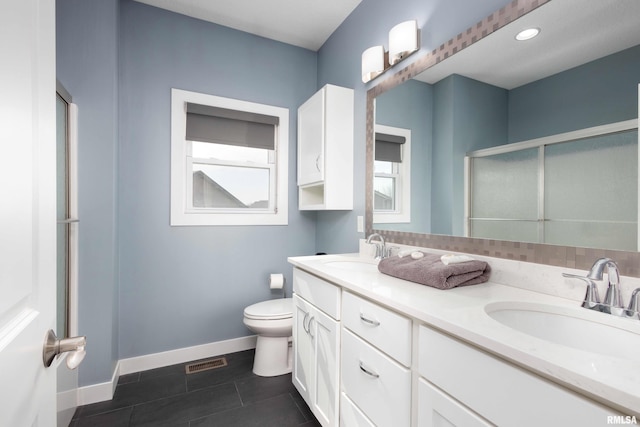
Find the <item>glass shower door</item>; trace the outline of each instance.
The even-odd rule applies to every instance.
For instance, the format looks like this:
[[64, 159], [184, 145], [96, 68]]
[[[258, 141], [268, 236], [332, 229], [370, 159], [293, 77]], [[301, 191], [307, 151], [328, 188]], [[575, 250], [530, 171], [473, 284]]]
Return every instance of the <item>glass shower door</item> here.
[[[638, 130], [629, 131], [581, 139], [545, 147], [545, 187], [544, 191], [545, 221], [545, 243], [633, 251], [637, 251], [638, 181]], [[578, 185], [571, 185], [567, 183], [581, 183]]]
[[524, 242], [538, 242], [540, 234], [538, 216], [539, 196], [539, 180], [538, 149], [534, 148], [483, 157], [473, 158], [471, 166], [471, 214], [469, 220], [470, 237], [475, 237]]
[[488, 153], [470, 158], [468, 236], [474, 237], [535, 243], [632, 251], [638, 250], [638, 129], [624, 123], [615, 131], [568, 138], [531, 147], [527, 142], [526, 147], [517, 144], [496, 154]]
[[69, 185], [68, 148], [68, 103], [58, 93], [56, 100], [57, 134], [56, 138], [57, 148], [57, 182], [57, 316], [56, 333], [59, 338], [69, 337], [68, 324], [69, 266], [69, 204], [68, 189]]

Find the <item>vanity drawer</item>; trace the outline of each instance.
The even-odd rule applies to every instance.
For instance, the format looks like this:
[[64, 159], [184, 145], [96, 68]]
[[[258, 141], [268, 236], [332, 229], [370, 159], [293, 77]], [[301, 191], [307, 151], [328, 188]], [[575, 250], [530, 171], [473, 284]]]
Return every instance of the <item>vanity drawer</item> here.
[[474, 412], [495, 425], [516, 425], [524, 427], [535, 427], [549, 425], [601, 426], [608, 416], [619, 415], [618, 411], [604, 406], [563, 387], [428, 327], [419, 326], [419, 373], [428, 381]]
[[340, 402], [340, 427], [376, 427], [344, 393], [341, 393]]
[[490, 427], [490, 424], [451, 397], [423, 379], [419, 377], [418, 384], [418, 427], [449, 426], [482, 427]]
[[342, 321], [344, 326], [405, 366], [411, 367], [411, 320], [390, 310], [383, 308], [376, 304], [363, 299], [348, 292], [343, 292]]
[[346, 329], [343, 329], [342, 337], [341, 370], [343, 391], [364, 414], [377, 426], [409, 426], [411, 415], [411, 372]]
[[340, 288], [326, 281], [297, 268], [293, 269], [293, 292], [318, 308], [336, 320], [340, 320], [340, 310], [341, 292]]

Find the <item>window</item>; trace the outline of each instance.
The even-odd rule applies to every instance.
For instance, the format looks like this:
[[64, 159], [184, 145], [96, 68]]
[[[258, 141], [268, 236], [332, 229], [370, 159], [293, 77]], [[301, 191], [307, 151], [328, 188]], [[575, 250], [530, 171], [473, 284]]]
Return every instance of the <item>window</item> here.
[[174, 89], [172, 93], [172, 112], [171, 225], [286, 225], [288, 220], [287, 182], [288, 178], [288, 109]]
[[380, 125], [375, 125], [374, 184], [374, 223], [401, 223], [410, 222], [410, 176], [411, 130]]

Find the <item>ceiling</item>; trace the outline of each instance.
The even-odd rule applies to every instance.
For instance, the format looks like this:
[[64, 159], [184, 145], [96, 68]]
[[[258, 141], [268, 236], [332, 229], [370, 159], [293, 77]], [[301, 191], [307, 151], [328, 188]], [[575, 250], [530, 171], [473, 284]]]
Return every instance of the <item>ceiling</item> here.
[[136, 1], [192, 17], [204, 20], [267, 38], [312, 50], [317, 51], [335, 30], [358, 5], [361, 0], [249, 0], [136, 0]]
[[[451, 74], [455, 73], [507, 89], [511, 89], [624, 49], [640, 44], [640, 0], [554, 0], [549, 2], [419, 75], [415, 78], [432, 84]], [[362, 0], [170, 0], [135, 0], [143, 3], [285, 43], [317, 51]], [[513, 38], [518, 31], [531, 26], [542, 28], [541, 35], [527, 42], [518, 42]]]
[[[455, 73], [506, 89], [512, 89], [636, 45], [640, 44], [640, 0], [552, 0], [494, 33], [418, 75], [416, 79], [430, 83], [434, 83], [451, 74]], [[541, 29], [539, 36], [529, 41], [519, 42], [514, 39], [517, 32], [528, 27], [537, 27]]]

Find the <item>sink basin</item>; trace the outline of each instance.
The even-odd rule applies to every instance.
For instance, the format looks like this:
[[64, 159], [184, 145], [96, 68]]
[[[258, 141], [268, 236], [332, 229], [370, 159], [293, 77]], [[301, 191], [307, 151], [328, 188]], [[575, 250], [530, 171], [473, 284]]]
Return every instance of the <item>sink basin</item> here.
[[377, 264], [372, 261], [358, 260], [339, 260], [329, 261], [323, 264], [327, 266], [341, 269], [346, 270], [362, 272], [378, 272], [378, 268]]
[[578, 307], [568, 307], [534, 303], [512, 302], [490, 303], [484, 308], [488, 315], [499, 323], [528, 335], [560, 345], [599, 354], [637, 361], [640, 353], [640, 321], [632, 319], [624, 319]]

